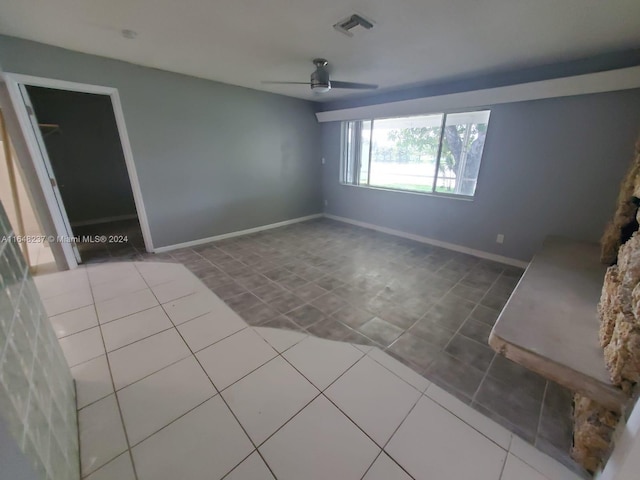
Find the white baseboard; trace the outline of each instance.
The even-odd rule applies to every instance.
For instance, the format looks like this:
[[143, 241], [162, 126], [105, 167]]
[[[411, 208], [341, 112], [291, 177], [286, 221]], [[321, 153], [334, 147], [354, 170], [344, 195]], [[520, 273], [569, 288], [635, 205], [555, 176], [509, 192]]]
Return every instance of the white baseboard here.
[[155, 248], [153, 253], [161, 253], [182, 248], [186, 248], [229, 238], [246, 235], [262, 231], [276, 228], [292, 224], [323, 217], [322, 213], [315, 214], [265, 225], [244, 230], [232, 232], [215, 236], [209, 237], [187, 242]]
[[245, 235], [323, 217], [377, 231], [427, 244], [436, 246], [490, 260], [522, 268], [526, 268], [528, 262], [523, 261], [466, 247], [421, 236], [343, 217], [327, 214], [320, 213], [275, 223], [200, 239], [167, 246], [159, 247], [154, 249], [154, 253], [161, 253], [182, 248], [186, 248], [216, 241]]
[[71, 227], [77, 227], [93, 225], [125, 220], [136, 219], [138, 218], [138, 215], [134, 213], [135, 214], [129, 214], [116, 216], [106, 217], [76, 222], [71, 223]]
[[504, 256], [470, 248], [447, 242], [445, 242], [418, 235], [405, 232], [347, 218], [324, 213], [324, 216], [334, 220], [370, 229], [396, 236], [413, 240], [418, 242], [432, 245], [467, 254], [481, 258], [490, 260], [522, 268], [526, 268], [529, 262], [527, 262]]

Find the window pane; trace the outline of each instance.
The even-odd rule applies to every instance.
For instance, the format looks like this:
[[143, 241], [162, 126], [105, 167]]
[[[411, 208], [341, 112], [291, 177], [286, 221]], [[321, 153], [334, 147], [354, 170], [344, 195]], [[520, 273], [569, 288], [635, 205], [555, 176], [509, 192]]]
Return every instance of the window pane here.
[[361, 121], [361, 132], [360, 159], [360, 184], [366, 185], [368, 183], [369, 171], [369, 153], [371, 137], [371, 127], [372, 121]]
[[438, 179], [435, 191], [439, 192], [472, 196], [475, 192], [490, 112], [486, 111], [478, 111], [452, 114], [448, 114], [446, 118], [442, 152], [440, 162]]
[[355, 160], [353, 152], [353, 148], [355, 140], [354, 136], [355, 134], [355, 122], [345, 122], [343, 159], [343, 169], [344, 175], [343, 182], [356, 185], [357, 181], [355, 174], [354, 165]]
[[[389, 188], [425, 192], [432, 192], [442, 121], [442, 114], [400, 118], [375, 120], [373, 124], [370, 185]], [[365, 135], [363, 130], [363, 140]]]

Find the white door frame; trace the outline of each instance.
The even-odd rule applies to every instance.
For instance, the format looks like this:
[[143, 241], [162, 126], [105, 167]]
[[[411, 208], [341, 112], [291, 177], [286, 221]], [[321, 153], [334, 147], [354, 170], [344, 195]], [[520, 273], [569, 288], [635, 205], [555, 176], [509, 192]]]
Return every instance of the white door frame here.
[[[143, 236], [146, 251], [152, 253], [154, 249], [146, 212], [127, 131], [119, 94], [116, 88], [51, 79], [12, 73], [2, 73], [3, 77], [18, 118], [21, 129], [24, 135], [50, 212], [58, 235], [65, 236], [66, 230], [62, 216], [58, 209], [54, 194], [35, 135], [31, 126], [28, 113], [19, 89], [19, 84], [94, 94], [106, 95], [110, 97], [132, 190], [137, 213]], [[70, 244], [64, 242], [62, 246], [69, 268], [77, 267], [77, 263]]]
[[[66, 209], [62, 200], [61, 194], [50, 160], [47, 148], [41, 131], [39, 127], [37, 118], [26, 86], [20, 83], [18, 86], [20, 90], [23, 102], [26, 106], [31, 124], [31, 129], [38, 144], [39, 150], [46, 173], [49, 178], [56, 201], [58, 209], [55, 211], [60, 212], [63, 222], [65, 230], [65, 235], [69, 238], [73, 236]], [[77, 262], [81, 262], [81, 257], [79, 251], [75, 242], [67, 242], [71, 247]]]

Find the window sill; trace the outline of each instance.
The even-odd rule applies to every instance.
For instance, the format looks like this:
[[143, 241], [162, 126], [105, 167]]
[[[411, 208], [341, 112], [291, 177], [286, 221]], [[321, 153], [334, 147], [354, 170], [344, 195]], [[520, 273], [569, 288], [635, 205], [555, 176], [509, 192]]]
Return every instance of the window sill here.
[[361, 189], [382, 191], [414, 195], [449, 199], [461, 201], [472, 202], [475, 200], [475, 196], [471, 196], [456, 194], [451, 194], [436, 192], [423, 192], [388, 188], [366, 185], [357, 185], [340, 182], [340, 186], [352, 187]]

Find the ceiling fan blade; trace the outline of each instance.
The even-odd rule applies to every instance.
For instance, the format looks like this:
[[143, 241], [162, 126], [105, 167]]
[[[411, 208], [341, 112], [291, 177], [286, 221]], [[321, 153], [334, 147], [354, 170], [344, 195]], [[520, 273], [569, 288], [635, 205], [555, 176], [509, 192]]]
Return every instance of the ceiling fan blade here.
[[373, 84], [369, 84], [349, 82], [337, 81], [331, 80], [331, 88], [358, 89], [377, 89], [378, 85]]
[[280, 81], [261, 81], [262, 84], [293, 84], [306, 85], [310, 85], [310, 82], [300, 82]]

